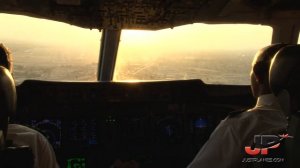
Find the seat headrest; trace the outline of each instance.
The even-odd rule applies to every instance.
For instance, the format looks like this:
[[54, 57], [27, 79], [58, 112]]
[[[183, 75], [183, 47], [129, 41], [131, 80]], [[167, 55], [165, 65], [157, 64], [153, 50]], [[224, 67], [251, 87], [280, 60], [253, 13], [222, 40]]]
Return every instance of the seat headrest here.
[[4, 135], [6, 135], [6, 133], [8, 118], [10, 116], [15, 112], [16, 108], [16, 89], [14, 81], [9, 71], [5, 68], [1, 66], [0, 67], [0, 129], [4, 131]]
[[295, 45], [291, 46], [287, 46], [283, 48], [279, 51], [277, 53], [272, 61], [270, 68], [269, 79], [270, 83], [270, 87], [274, 94], [277, 95], [284, 90], [287, 90], [291, 97], [291, 101], [297, 101], [298, 106], [299, 106], [300, 90], [300, 46], [298, 45]]

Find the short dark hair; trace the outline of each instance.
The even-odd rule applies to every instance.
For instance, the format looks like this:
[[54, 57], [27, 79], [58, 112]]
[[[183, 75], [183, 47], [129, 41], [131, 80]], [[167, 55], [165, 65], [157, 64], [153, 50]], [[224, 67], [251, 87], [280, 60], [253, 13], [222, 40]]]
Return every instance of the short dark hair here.
[[12, 57], [10, 52], [1, 42], [0, 47], [0, 66], [2, 66], [8, 69], [8, 70], [12, 71]]
[[282, 48], [288, 44], [284, 44], [280, 43], [281, 44], [273, 44], [259, 50], [255, 57], [253, 67], [253, 71], [255, 75], [260, 81], [265, 82], [264, 79], [269, 76], [269, 70], [271, 62], [276, 53]]

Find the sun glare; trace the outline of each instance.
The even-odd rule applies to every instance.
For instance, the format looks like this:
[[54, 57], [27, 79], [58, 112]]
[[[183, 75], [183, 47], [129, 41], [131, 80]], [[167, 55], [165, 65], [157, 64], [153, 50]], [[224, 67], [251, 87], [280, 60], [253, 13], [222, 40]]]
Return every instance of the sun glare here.
[[[213, 24], [215, 25], [197, 23], [175, 27], [172, 29], [166, 29], [154, 31], [123, 30], [122, 32], [115, 71], [114, 80], [128, 81], [129, 80], [159, 80], [194, 79], [200, 78], [209, 83], [246, 84], [248, 84], [249, 67], [252, 56], [258, 49], [271, 43], [272, 28], [267, 26], [244, 24]], [[232, 64], [238, 64], [236, 67]]]
[[[226, 74], [222, 74], [223, 69], [230, 57], [235, 61], [239, 61], [243, 59], [247, 62], [237, 63], [242, 68], [244, 68], [248, 78], [248, 67], [245, 66], [254, 52], [266, 45], [271, 43], [272, 28], [268, 26], [244, 24], [207, 24], [197, 23], [171, 28], [153, 31], [133, 30], [122, 30], [115, 69], [114, 80], [124, 80], [135, 83], [141, 80], [162, 80], [199, 78], [200, 73], [203, 79], [207, 78], [210, 83], [222, 83], [223, 78], [230, 75], [235, 84], [238, 79], [243, 84], [248, 82], [244, 78], [239, 79], [236, 75], [236, 68], [228, 64], [230, 71]], [[1, 43], [12, 42], [19, 42], [22, 44], [28, 44], [30, 51], [24, 50], [24, 46], [19, 48], [21, 51], [19, 57], [26, 55], [23, 60], [19, 64], [24, 66], [24, 61], [33, 64], [35, 59], [34, 57], [32, 61], [27, 61], [32, 55], [31, 52], [35, 52], [35, 56], [41, 55], [41, 50], [47, 48], [42, 54], [46, 55], [50, 55], [46, 63], [50, 61], [54, 63], [63, 61], [69, 65], [73, 65], [77, 61], [79, 65], [88, 60], [95, 68], [98, 61], [100, 42], [102, 33], [97, 30], [91, 30], [55, 21], [34, 18], [25, 16], [5, 14], [0, 14], [0, 20], [2, 24], [0, 28]], [[208, 64], [210, 60], [214, 64], [219, 61], [220, 65], [216, 65]], [[60, 49], [59, 54], [51, 49]], [[82, 73], [88, 66], [83, 66]], [[53, 61], [54, 56], [59, 60]], [[43, 43], [48, 46], [43, 48]], [[95, 74], [94, 69], [90, 74]], [[78, 79], [83, 77], [79, 74]], [[39, 57], [45, 60], [46, 57]], [[68, 71], [67, 67], [64, 71]]]
[[[256, 48], [272, 41], [268, 37], [264, 40], [257, 41], [253, 36], [270, 36], [273, 31], [270, 31], [271, 27], [267, 26], [252, 25], [244, 24], [233, 24], [229, 25], [225, 24], [215, 25], [210, 25], [206, 24], [196, 23], [197, 24], [192, 24], [181, 26], [176, 27], [172, 29], [166, 29], [154, 31], [123, 30], [122, 35], [121, 42], [127, 43], [125, 45], [134, 43], [139, 46], [142, 45], [141, 42], [158, 46], [163, 44], [163, 49], [168, 49], [175, 50], [180, 46], [189, 50], [194, 49], [195, 43], [197, 48], [208, 49], [208, 50], [215, 49], [227, 50], [233, 48], [247, 48], [252, 47]], [[248, 45], [244, 45], [244, 43], [241, 43], [240, 38], [235, 37], [242, 37], [247, 40]], [[160, 47], [156, 49], [161, 49]]]

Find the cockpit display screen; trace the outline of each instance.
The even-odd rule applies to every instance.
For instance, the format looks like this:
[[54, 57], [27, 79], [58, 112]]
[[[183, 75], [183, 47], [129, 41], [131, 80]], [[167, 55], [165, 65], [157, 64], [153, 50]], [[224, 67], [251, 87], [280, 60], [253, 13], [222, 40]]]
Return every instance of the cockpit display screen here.
[[43, 120], [31, 120], [30, 123], [28, 123], [31, 127], [39, 131], [40, 132], [45, 136], [55, 149], [60, 148], [61, 146], [61, 120], [55, 119], [45, 119]]
[[65, 135], [64, 136], [64, 140], [69, 143], [81, 145], [96, 145], [98, 144], [97, 137], [97, 123], [96, 119], [75, 119], [73, 120], [69, 120], [64, 122], [64, 127], [68, 129], [65, 129], [64, 131]]
[[197, 128], [204, 128], [208, 127], [208, 120], [204, 118], [199, 117], [199, 119], [198, 117], [195, 121], [194, 119], [194, 127]]
[[86, 159], [82, 157], [75, 157], [77, 158], [73, 158], [67, 159], [67, 168], [86, 168]]

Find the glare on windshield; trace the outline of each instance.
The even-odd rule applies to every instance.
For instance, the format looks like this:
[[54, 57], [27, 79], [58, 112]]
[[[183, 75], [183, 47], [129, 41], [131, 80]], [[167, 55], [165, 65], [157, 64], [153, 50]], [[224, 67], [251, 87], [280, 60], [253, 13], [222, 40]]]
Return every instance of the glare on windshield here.
[[272, 28], [268, 26], [241, 24], [210, 25], [206, 24], [192, 24], [173, 28], [156, 31], [140, 31], [126, 30], [122, 31], [117, 60], [114, 78], [115, 81], [165, 80], [192, 79], [200, 79], [207, 83], [220, 84], [235, 84], [246, 85], [250, 84], [249, 75], [252, 60], [255, 53], [261, 48], [271, 43], [272, 32]]

